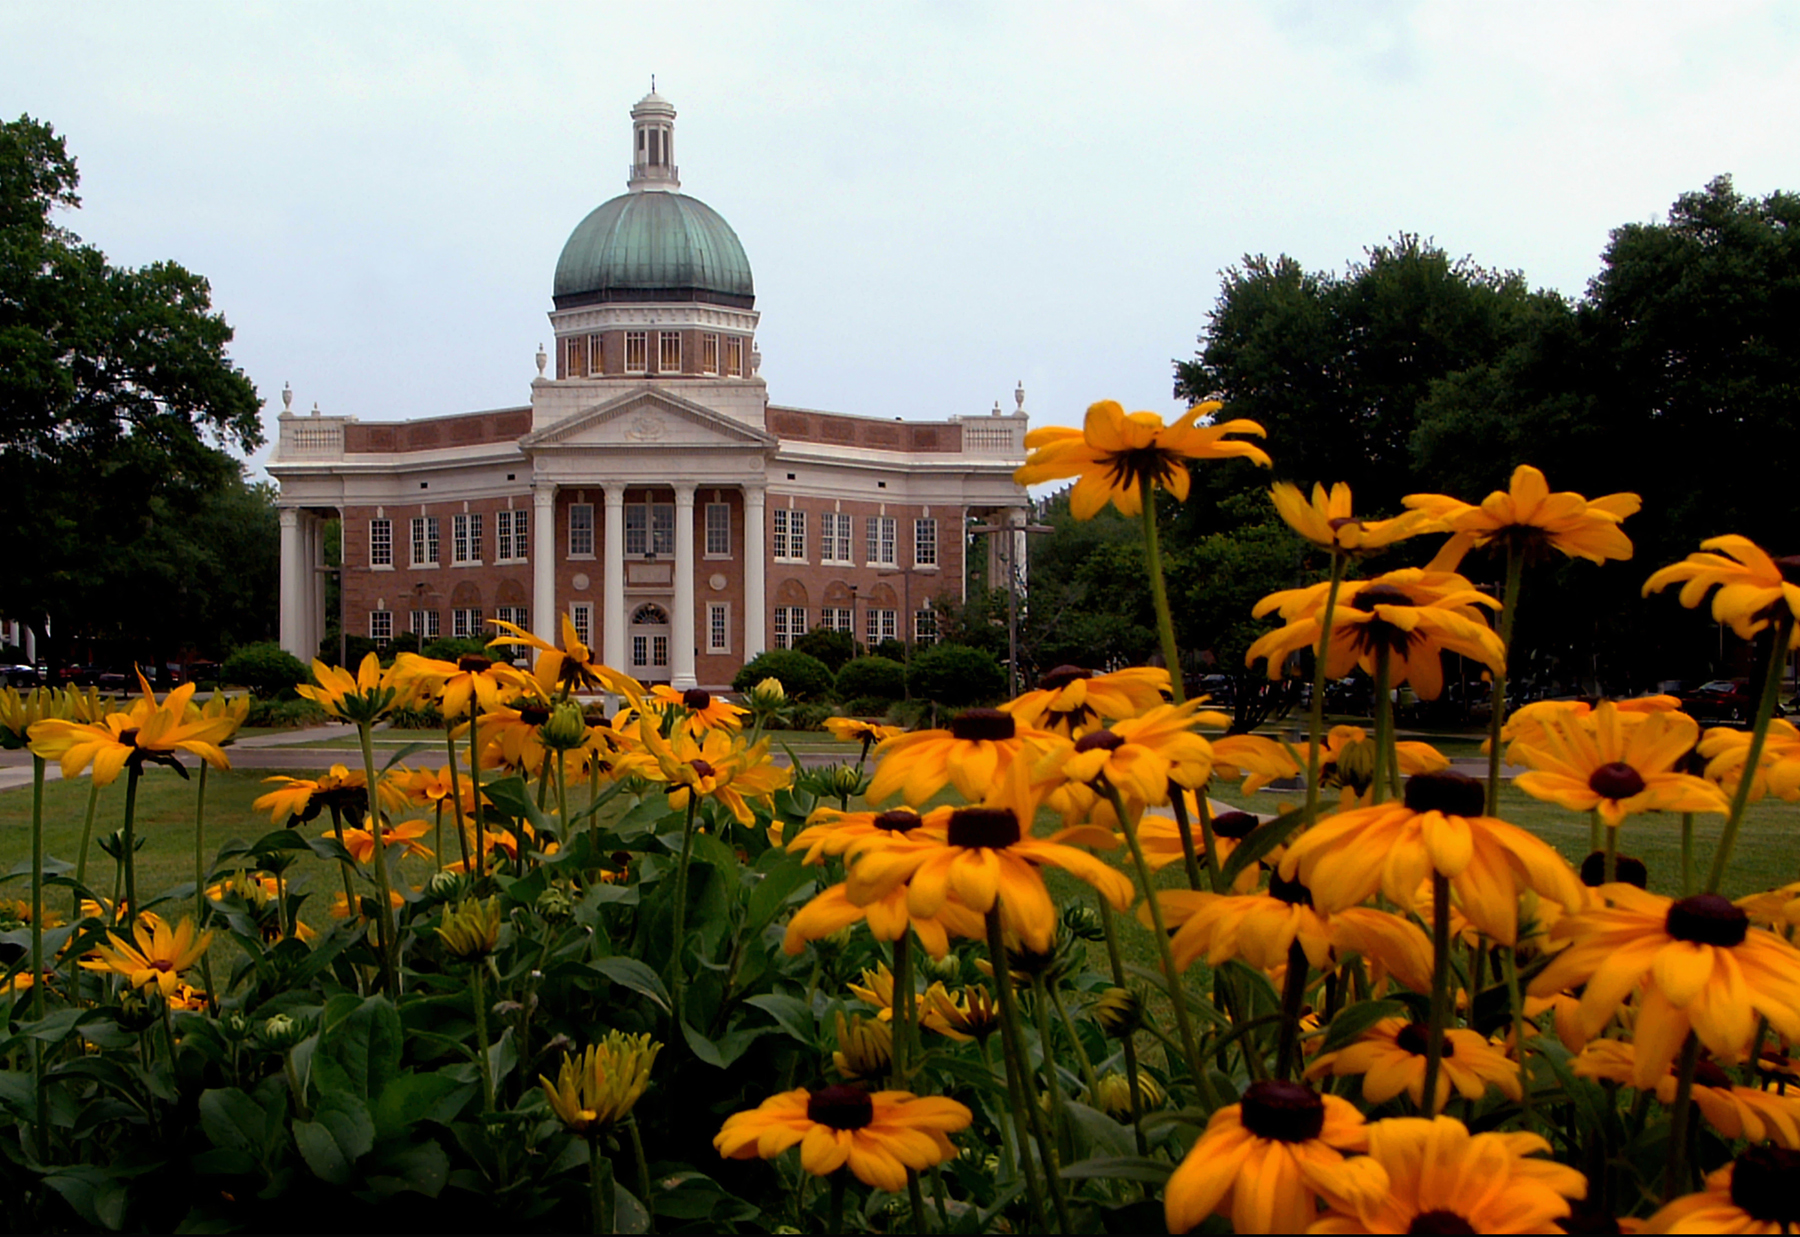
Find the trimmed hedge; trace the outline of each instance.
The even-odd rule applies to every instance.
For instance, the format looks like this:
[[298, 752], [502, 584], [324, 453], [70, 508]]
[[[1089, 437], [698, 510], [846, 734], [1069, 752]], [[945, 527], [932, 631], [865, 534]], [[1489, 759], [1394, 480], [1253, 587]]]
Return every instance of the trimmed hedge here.
[[1000, 698], [1005, 690], [1006, 676], [998, 660], [985, 650], [954, 644], [938, 644], [918, 652], [913, 656], [908, 679], [913, 695], [948, 707], [967, 707]]
[[291, 691], [295, 684], [311, 682], [310, 667], [283, 649], [277, 642], [269, 641], [243, 646], [233, 652], [222, 665], [219, 677], [224, 683], [246, 687], [258, 700], [269, 700]]
[[906, 679], [906, 667], [901, 663], [885, 657], [868, 656], [856, 658], [845, 663], [838, 672], [836, 680], [836, 691], [840, 700], [859, 700], [876, 699], [884, 701], [900, 700], [905, 695]]
[[761, 653], [738, 672], [732, 682], [733, 690], [743, 693], [765, 678], [774, 678], [781, 682], [789, 699], [794, 702], [826, 700], [832, 695], [835, 678], [828, 667], [816, 658], [794, 650], [775, 649]]

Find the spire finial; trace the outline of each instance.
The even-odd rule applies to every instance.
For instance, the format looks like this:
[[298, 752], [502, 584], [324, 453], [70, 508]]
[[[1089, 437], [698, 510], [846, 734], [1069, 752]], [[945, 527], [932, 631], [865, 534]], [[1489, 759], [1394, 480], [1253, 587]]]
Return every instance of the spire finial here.
[[290, 412], [293, 398], [291, 386], [288, 382], [284, 381], [284, 386], [282, 392], [282, 397], [284, 412]]

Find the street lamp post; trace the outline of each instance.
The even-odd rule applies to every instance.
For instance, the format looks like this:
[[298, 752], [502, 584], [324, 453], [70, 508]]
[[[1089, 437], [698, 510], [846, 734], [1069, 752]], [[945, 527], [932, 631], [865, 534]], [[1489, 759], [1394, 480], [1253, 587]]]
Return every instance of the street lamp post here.
[[[903, 613], [906, 617], [905, 622], [913, 625], [909, 631], [909, 637], [916, 637], [916, 625], [910, 601], [910, 581], [915, 569], [894, 567], [877, 571], [878, 578], [899, 575], [903, 577]], [[903, 662], [906, 672], [903, 688], [903, 697], [910, 701], [910, 654], [913, 638], [909, 638], [903, 641]]]
[[[1017, 697], [1020, 689], [1020, 677], [1018, 671], [1018, 604], [1020, 589], [1019, 564], [1016, 560], [1015, 548], [1026, 534], [1043, 534], [1055, 531], [1051, 526], [1025, 522], [1022, 508], [1009, 508], [1007, 523], [974, 524], [968, 531], [985, 536], [1006, 534], [998, 554], [1006, 565], [1008, 612], [1008, 672], [1009, 696]], [[1013, 519], [1015, 514], [1022, 518]]]

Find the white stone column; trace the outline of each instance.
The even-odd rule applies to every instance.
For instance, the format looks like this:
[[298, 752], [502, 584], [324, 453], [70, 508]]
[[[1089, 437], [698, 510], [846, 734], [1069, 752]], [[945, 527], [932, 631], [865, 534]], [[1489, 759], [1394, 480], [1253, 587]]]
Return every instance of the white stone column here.
[[748, 484], [743, 487], [744, 519], [744, 614], [742, 618], [743, 653], [746, 663], [766, 649], [766, 559], [768, 544], [765, 532], [765, 506], [766, 490], [762, 484]]
[[304, 601], [303, 549], [300, 525], [300, 512], [294, 508], [284, 507], [279, 510], [280, 530], [280, 641], [284, 649], [306, 662], [312, 654], [305, 648], [303, 631], [301, 625]]
[[557, 550], [555, 518], [556, 485], [548, 483], [535, 483], [533, 491], [533, 514], [531, 546], [533, 579], [531, 630], [541, 639], [551, 644], [561, 646], [561, 627], [556, 598], [556, 556]]
[[680, 690], [696, 686], [695, 562], [694, 527], [695, 489], [692, 484], [676, 484], [675, 489], [675, 538], [674, 601], [671, 619], [671, 687]]
[[602, 661], [613, 668], [627, 673], [624, 561], [624, 515], [625, 485], [621, 482], [612, 482], [604, 486], [603, 593], [603, 611], [600, 619], [602, 635]]

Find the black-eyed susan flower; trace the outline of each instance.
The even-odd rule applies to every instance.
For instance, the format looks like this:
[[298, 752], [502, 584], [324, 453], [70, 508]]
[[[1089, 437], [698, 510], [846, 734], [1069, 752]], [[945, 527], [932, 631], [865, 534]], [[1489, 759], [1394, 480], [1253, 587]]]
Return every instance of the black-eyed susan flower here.
[[[1505, 666], [1505, 647], [1481, 616], [1481, 607], [1496, 608], [1499, 603], [1477, 590], [1459, 574], [1406, 568], [1363, 581], [1343, 581], [1332, 614], [1332, 630], [1326, 672], [1332, 678], [1344, 677], [1355, 665], [1374, 676], [1379, 655], [1387, 655], [1390, 688], [1408, 682], [1422, 699], [1436, 699], [1443, 689], [1441, 654], [1452, 651], [1497, 671]], [[1288, 654], [1317, 646], [1321, 635], [1328, 584], [1269, 594], [1252, 609], [1256, 618], [1277, 611], [1286, 624], [1258, 638], [1246, 653], [1245, 665], [1267, 658], [1269, 677], [1279, 678]]]
[[[1703, 1059], [1697, 1062], [1690, 1095], [1706, 1121], [1727, 1140], [1745, 1139], [1751, 1142], [1771, 1141], [1790, 1150], [1800, 1149], [1800, 1097], [1736, 1085], [1716, 1063]], [[1595, 1078], [1635, 1086], [1635, 1050], [1631, 1043], [1621, 1040], [1600, 1040], [1589, 1043], [1570, 1066], [1577, 1077]], [[1655, 1084], [1657, 1099], [1666, 1106], [1673, 1105], [1679, 1083], [1676, 1073], [1670, 1069]]]
[[[1137, 827], [1138, 840], [1153, 873], [1185, 859], [1186, 845], [1174, 816], [1147, 813], [1139, 819]], [[1238, 811], [1228, 811], [1217, 814], [1211, 821], [1217, 861], [1222, 868], [1236, 848], [1262, 822], [1254, 814]], [[1242, 894], [1252, 893], [1260, 882], [1261, 865], [1251, 864], [1239, 871], [1231, 892]], [[1096, 805], [1093, 823], [1106, 828], [1116, 825], [1116, 815], [1109, 802], [1102, 800]], [[1202, 833], [1198, 826], [1191, 826], [1189, 833], [1198, 857], [1204, 858], [1205, 849]], [[1183, 791], [1190, 822], [1198, 819], [1198, 802], [1195, 792]], [[1117, 839], [1123, 845], [1124, 839], [1121, 833]], [[1274, 851], [1271, 861], [1280, 855]]]
[[603, 1131], [627, 1117], [648, 1086], [651, 1069], [662, 1046], [646, 1034], [627, 1034], [614, 1029], [599, 1043], [588, 1046], [579, 1056], [566, 1053], [555, 1084], [540, 1074], [540, 1081], [552, 1111], [574, 1133], [587, 1135]]
[[[1749, 801], [1759, 801], [1769, 792], [1789, 803], [1800, 798], [1800, 728], [1783, 718], [1771, 718], [1749, 794]], [[1727, 727], [1709, 728], [1697, 746], [1698, 754], [1706, 760], [1705, 777], [1730, 793], [1736, 793], [1754, 734], [1750, 731]]]
[[1159, 705], [1136, 717], [1116, 722], [1109, 728], [1091, 730], [1075, 741], [1059, 740], [1045, 747], [1031, 774], [1039, 782], [1061, 781], [1093, 785], [1103, 780], [1117, 789], [1128, 802], [1149, 805], [1164, 803], [1170, 797], [1170, 784], [1191, 789], [1203, 786], [1212, 774], [1212, 746], [1192, 727], [1204, 723], [1224, 724], [1228, 720], [1216, 713], [1201, 713], [1198, 700], [1178, 705]]
[[[1777, 609], [1785, 609], [1790, 620], [1800, 615], [1800, 586], [1788, 581], [1787, 573], [1800, 567], [1791, 560], [1775, 560], [1747, 538], [1733, 534], [1702, 541], [1702, 549], [1681, 562], [1663, 567], [1651, 575], [1642, 588], [1645, 596], [1681, 581], [1680, 604], [1692, 610], [1716, 587], [1711, 611], [1716, 621], [1730, 625], [1735, 634], [1746, 641], [1768, 626]], [[1795, 624], [1789, 636], [1788, 649], [1800, 648], [1800, 624]]]
[[236, 730], [236, 723], [227, 716], [206, 717], [190, 703], [197, 685], [189, 683], [169, 693], [160, 704], [140, 674], [141, 696], [131, 701], [124, 711], [110, 712], [94, 723], [51, 717], [30, 725], [30, 749], [36, 756], [59, 761], [64, 778], [74, 778], [92, 765], [93, 785], [108, 786], [126, 766], [141, 768], [144, 763], [157, 763], [179, 768], [178, 752], [195, 755], [217, 770], [230, 769], [230, 761], [219, 746]]
[[1631, 559], [1634, 549], [1619, 525], [1642, 507], [1639, 495], [1621, 492], [1591, 500], [1573, 492], [1550, 492], [1544, 473], [1530, 465], [1520, 465], [1513, 472], [1508, 490], [1492, 492], [1478, 507], [1443, 495], [1407, 495], [1403, 505], [1439, 520], [1457, 537], [1476, 547], [1499, 543], [1537, 557], [1553, 549], [1571, 557], [1582, 557], [1595, 562]]
[[38, 723], [53, 718], [69, 719], [73, 717], [67, 697], [53, 689], [40, 687], [21, 694], [15, 687], [8, 686], [0, 690], [0, 748], [15, 750], [26, 745], [31, 728]]
[[1645, 1222], [1642, 1231], [1650, 1233], [1789, 1234], [1800, 1228], [1800, 1196], [1793, 1184], [1800, 1176], [1800, 1152], [1770, 1146], [1752, 1146], [1706, 1177], [1705, 1190], [1670, 1201]]
[[1328, 492], [1321, 483], [1314, 483], [1310, 503], [1297, 485], [1287, 482], [1276, 482], [1270, 490], [1273, 503], [1284, 522], [1303, 537], [1322, 547], [1350, 553], [1370, 553], [1418, 534], [1433, 530], [1437, 520], [1425, 511], [1409, 511], [1395, 518], [1383, 520], [1364, 520], [1353, 516], [1351, 489], [1345, 482], [1335, 483]]
[[673, 718], [673, 725], [698, 739], [711, 729], [741, 730], [744, 718], [750, 711], [701, 688], [678, 690], [657, 683], [641, 700], [627, 706], [615, 720], [615, 728], [626, 730], [634, 729], [637, 716], [650, 716], [656, 719]]
[[[1118, 1120], [1129, 1121], [1133, 1113], [1131, 1078], [1117, 1071], [1108, 1071], [1097, 1079], [1094, 1093], [1086, 1098], [1086, 1102]], [[1166, 1093], [1158, 1082], [1149, 1074], [1140, 1072], [1137, 1077], [1138, 1100], [1143, 1110], [1148, 1111], [1160, 1108], [1166, 1101]]]
[[377, 655], [372, 652], [365, 656], [354, 675], [345, 669], [329, 666], [316, 658], [311, 665], [315, 684], [299, 684], [295, 689], [298, 694], [315, 702], [329, 715], [351, 723], [371, 724], [412, 701], [412, 692], [402, 681], [398, 662], [384, 671]]
[[1040, 677], [1037, 687], [1000, 707], [1024, 725], [1075, 739], [1106, 722], [1136, 717], [1164, 703], [1170, 689], [1169, 673], [1161, 667], [1132, 667], [1101, 675], [1081, 667], [1066, 664], [1055, 667]]
[[1380, 891], [1402, 907], [1418, 913], [1421, 891], [1434, 873], [1447, 878], [1464, 914], [1480, 931], [1509, 946], [1516, 941], [1520, 897], [1528, 888], [1573, 910], [1586, 904], [1587, 894], [1574, 872], [1555, 850], [1531, 834], [1501, 820], [1483, 815], [1484, 791], [1479, 781], [1447, 770], [1408, 778], [1403, 800], [1341, 813], [1321, 822], [1290, 844], [1278, 868], [1284, 879], [1300, 878], [1318, 906], [1331, 914], [1353, 907]]
[[1552, 1149], [1542, 1137], [1521, 1131], [1473, 1134], [1458, 1120], [1441, 1116], [1434, 1118], [1391, 1118], [1366, 1125], [1368, 1159], [1385, 1171], [1388, 1187], [1385, 1192], [1342, 1196], [1328, 1185], [1319, 1191], [1331, 1210], [1308, 1230], [1315, 1233], [1537, 1233], [1557, 1231], [1555, 1220], [1570, 1213], [1570, 1201], [1586, 1197], [1587, 1181], [1578, 1171], [1537, 1156]]
[[1288, 746], [1279, 741], [1257, 735], [1240, 734], [1222, 736], [1211, 740], [1215, 773], [1222, 778], [1231, 781], [1243, 776], [1243, 793], [1250, 794], [1276, 780], [1298, 777], [1303, 769]]
[[[1507, 717], [1501, 732], [1508, 763], [1522, 763], [1522, 759], [1515, 759], [1513, 749], [1517, 744], [1543, 746], [1546, 721], [1563, 716], [1575, 720], [1588, 719], [1594, 711], [1594, 704], [1579, 700], [1544, 700], [1520, 706]], [[1611, 701], [1619, 726], [1631, 726], [1653, 714], [1680, 712], [1681, 701], [1673, 696], [1659, 694]], [[1482, 752], [1489, 751], [1489, 741], [1484, 740]]]
[[446, 951], [453, 956], [464, 961], [475, 961], [488, 956], [497, 948], [502, 919], [499, 898], [467, 899], [452, 910], [446, 910], [436, 931]]
[[943, 983], [935, 982], [927, 988], [920, 1001], [921, 1025], [958, 1042], [985, 1041], [1000, 1025], [999, 1004], [990, 989], [979, 985], [964, 985], [953, 996]]
[[839, 883], [821, 892], [793, 914], [784, 932], [783, 951], [793, 956], [801, 953], [808, 942], [830, 937], [850, 924], [866, 922], [874, 939], [888, 943], [899, 940], [911, 928], [931, 958], [944, 958], [948, 952], [951, 936], [978, 940], [986, 933], [982, 916], [961, 905], [954, 897], [949, 897], [934, 916], [914, 916], [908, 907], [906, 886], [897, 885], [886, 895], [861, 905], [850, 899], [846, 885]]
[[1386, 1186], [1386, 1174], [1349, 1159], [1343, 1154], [1364, 1149], [1364, 1118], [1349, 1102], [1291, 1081], [1264, 1081], [1250, 1084], [1239, 1103], [1220, 1108], [1167, 1181], [1164, 1202], [1168, 1232], [1185, 1233], [1213, 1215], [1228, 1216], [1236, 1233], [1299, 1233], [1318, 1217], [1319, 1198], [1328, 1187], [1336, 1197], [1376, 1202]]
[[479, 655], [465, 655], [453, 662], [402, 652], [397, 656], [391, 673], [395, 683], [416, 698], [432, 700], [450, 722], [470, 717], [472, 708], [478, 712], [493, 712], [502, 705], [504, 694], [525, 690], [529, 681], [523, 673], [508, 663], [494, 661]]
[[802, 1088], [774, 1095], [754, 1109], [729, 1116], [712, 1142], [724, 1159], [773, 1158], [798, 1144], [802, 1168], [816, 1176], [826, 1176], [846, 1166], [864, 1184], [893, 1193], [906, 1188], [906, 1170], [923, 1171], [957, 1155], [947, 1135], [967, 1128], [973, 1117], [968, 1107], [944, 1097], [918, 1097], [903, 1091], [868, 1092], [853, 1084], [839, 1084], [812, 1091]]
[[845, 717], [832, 717], [824, 720], [823, 725], [833, 738], [841, 742], [860, 744], [862, 756], [866, 757], [871, 747], [903, 733], [903, 728], [860, 719]]
[[1800, 1038], [1800, 951], [1773, 933], [1750, 926], [1748, 914], [1716, 893], [1673, 900], [1618, 883], [1599, 890], [1612, 905], [1566, 915], [1553, 932], [1570, 943], [1528, 986], [1533, 995], [1546, 995], [1584, 984], [1579, 1010], [1585, 1034], [1596, 1037], [1628, 995], [1636, 993], [1634, 1085], [1645, 1090], [1660, 1081], [1690, 1030], [1715, 1057], [1728, 1062], [1741, 1061], [1751, 1049], [1759, 1014], [1786, 1039]]
[[192, 917], [186, 917], [173, 929], [164, 921], [143, 914], [134, 923], [130, 942], [119, 933], [79, 964], [85, 969], [111, 972], [124, 976], [131, 988], [146, 988], [155, 984], [166, 998], [175, 994], [181, 981], [181, 973], [197, 964], [211, 944], [213, 932], [198, 933]]
[[1217, 400], [1196, 405], [1172, 425], [1165, 425], [1161, 416], [1144, 410], [1127, 414], [1117, 401], [1105, 400], [1089, 406], [1081, 431], [1065, 427], [1042, 427], [1026, 434], [1027, 461], [1013, 476], [1018, 485], [1026, 485], [1072, 477], [1078, 478], [1070, 492], [1070, 513], [1078, 520], [1089, 520], [1109, 502], [1127, 517], [1141, 513], [1141, 486], [1147, 481], [1185, 501], [1191, 483], [1186, 461], [1245, 457], [1267, 468], [1271, 462], [1267, 454], [1253, 443], [1226, 435], [1243, 434], [1266, 435], [1255, 421], [1240, 419], [1214, 424], [1198, 424], [1223, 407]]
[[1650, 811], [1727, 813], [1730, 806], [1717, 784], [1678, 770], [1699, 739], [1699, 725], [1678, 711], [1638, 714], [1632, 723], [1609, 701], [1601, 701], [1585, 718], [1569, 712], [1542, 714], [1538, 738], [1514, 743], [1508, 754], [1531, 767], [1515, 779], [1515, 785], [1533, 796], [1575, 811], [1596, 811], [1605, 825], [1618, 827], [1627, 815]]
[[512, 623], [500, 620], [489, 620], [504, 633], [490, 641], [490, 647], [532, 648], [538, 652], [532, 675], [541, 684], [552, 686], [560, 694], [597, 691], [621, 695], [635, 703], [643, 697], [643, 687], [636, 680], [595, 660], [589, 646], [579, 638], [571, 618], [566, 612], [561, 619], [562, 647], [555, 646]]
[[[1329, 731], [1319, 755], [1320, 786], [1341, 790], [1345, 806], [1353, 806], [1369, 793], [1372, 785], [1375, 763], [1375, 742], [1363, 727], [1339, 725]], [[1449, 760], [1427, 742], [1402, 740], [1394, 744], [1398, 770], [1402, 776], [1439, 772], [1449, 767]], [[1294, 745], [1303, 765], [1311, 758], [1311, 743], [1304, 740]], [[1253, 777], [1246, 784], [1246, 793], [1259, 788], [1263, 782]]]
[[276, 784], [278, 788], [259, 797], [252, 804], [253, 810], [270, 810], [272, 824], [279, 825], [290, 820], [300, 823], [311, 821], [327, 808], [335, 807], [340, 815], [356, 819], [365, 816], [368, 810], [365, 775], [362, 770], [351, 771], [343, 764], [334, 764], [318, 778], [305, 778], [277, 775], [262, 779], [267, 783]]
[[753, 802], [770, 802], [776, 792], [790, 785], [791, 773], [774, 765], [768, 755], [769, 739], [746, 746], [741, 736], [722, 729], [707, 730], [699, 740], [680, 729], [665, 741], [649, 717], [639, 717], [638, 731], [643, 751], [622, 758], [619, 767], [666, 785], [669, 808], [679, 811], [687, 808], [691, 797], [710, 798], [727, 809], [742, 826], [754, 824]]
[[[1362, 1095], [1372, 1104], [1382, 1104], [1405, 1092], [1416, 1106], [1422, 1105], [1429, 1032], [1426, 1024], [1395, 1017], [1379, 1021], [1345, 1048], [1320, 1055], [1308, 1069], [1307, 1077], [1332, 1076], [1342, 1077], [1363, 1076]], [[1453, 1089], [1466, 1099], [1479, 1101], [1491, 1086], [1515, 1101], [1521, 1098], [1518, 1066], [1478, 1032], [1453, 1027], [1444, 1032], [1435, 1106], [1441, 1108]]]
[[1800, 925], [1800, 882], [1794, 882], [1775, 889], [1745, 896], [1736, 900], [1735, 904], [1746, 912], [1753, 922], [1778, 930]]
[[[428, 825], [423, 820], [414, 820], [395, 825], [384, 825], [382, 841], [385, 847], [399, 846], [407, 854], [429, 859], [434, 853], [419, 840], [427, 833]], [[364, 817], [364, 827], [348, 828], [343, 831], [343, 845], [359, 863], [370, 863], [375, 854], [375, 840], [369, 819]], [[336, 837], [334, 832], [326, 832], [322, 837]]]
[[784, 844], [791, 853], [804, 852], [803, 862], [809, 865], [822, 864], [826, 856], [854, 858], [861, 850], [912, 834], [924, 822], [920, 814], [906, 806], [879, 812], [848, 812], [826, 806], [814, 809], [805, 828]]
[[1040, 745], [1050, 736], [1019, 725], [1011, 714], [992, 709], [967, 709], [952, 720], [950, 728], [911, 732], [886, 739], [874, 750], [879, 763], [866, 795], [868, 802], [880, 804], [899, 791], [907, 804], [922, 805], [949, 783], [967, 800], [978, 800], [994, 786], [1024, 749], [1028, 740]]
[[835, 1014], [836, 1049], [833, 1053], [833, 1065], [839, 1074], [850, 1081], [875, 1079], [888, 1072], [892, 1064], [893, 1037], [890, 1022], [881, 1018], [869, 1019], [854, 1014], [847, 1022], [841, 1009]]

